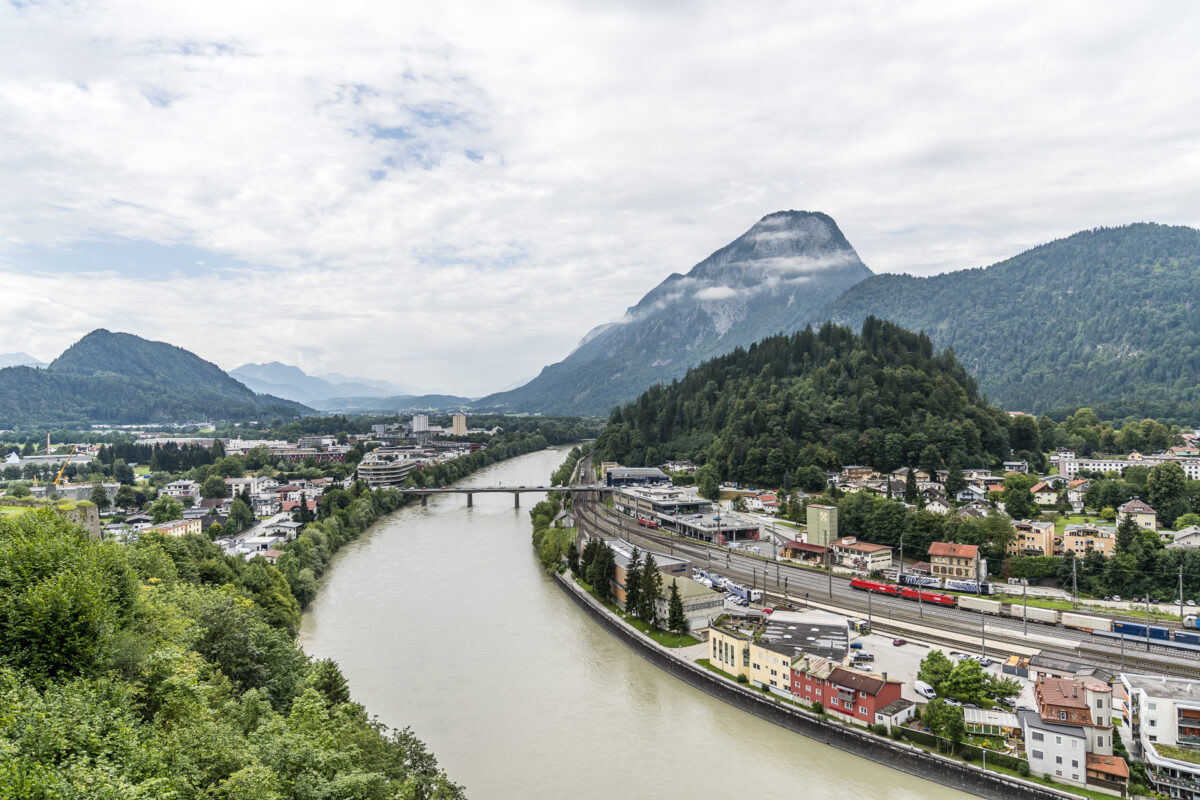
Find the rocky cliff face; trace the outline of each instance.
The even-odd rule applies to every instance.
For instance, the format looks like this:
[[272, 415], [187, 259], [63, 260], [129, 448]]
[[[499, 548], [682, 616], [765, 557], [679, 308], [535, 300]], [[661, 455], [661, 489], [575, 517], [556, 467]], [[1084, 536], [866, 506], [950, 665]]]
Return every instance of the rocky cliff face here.
[[615, 404], [634, 397], [652, 384], [682, 376], [690, 366], [778, 332], [791, 332], [815, 320], [814, 314], [848, 288], [871, 275], [831, 217], [820, 212], [784, 211], [765, 216], [743, 235], [692, 268], [686, 275], [672, 274], [615, 322], [594, 329], [564, 361], [547, 367], [537, 378], [519, 389], [482, 398], [476, 405], [553, 413], [604, 414]]

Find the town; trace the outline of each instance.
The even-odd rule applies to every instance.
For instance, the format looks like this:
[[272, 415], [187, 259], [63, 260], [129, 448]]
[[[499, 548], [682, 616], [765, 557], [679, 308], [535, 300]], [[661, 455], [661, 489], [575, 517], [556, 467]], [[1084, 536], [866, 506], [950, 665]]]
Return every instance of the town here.
[[[768, 490], [717, 483], [693, 462], [669, 461], [653, 468], [596, 461], [596, 477], [584, 480], [587, 459], [579, 458], [579, 481], [605, 490], [594, 501], [552, 499], [552, 517], [538, 522], [576, 532], [565, 558], [574, 574], [591, 583], [590, 596], [641, 629], [661, 628], [673, 656], [703, 666], [734, 683], [893, 738], [950, 750], [1001, 769], [1102, 794], [1126, 796], [1133, 790], [1189, 800], [1200, 798], [1200, 638], [1196, 612], [1200, 582], [1200, 517], [1178, 509], [1200, 475], [1196, 432], [1186, 432], [1182, 444], [1147, 455], [1132, 451], [1119, 458], [1081, 458], [1066, 448], [1045, 455], [1049, 470], [1039, 475], [1024, 461], [1005, 462], [999, 470], [902, 468], [884, 474], [862, 465], [825, 473], [819, 492], [780, 487]], [[1175, 591], [1122, 597], [1102, 580], [1106, 568], [1145, 557], [1171, 560], [1161, 583]], [[916, 534], [930, 517], [943, 518], [961, 539], [964, 525], [981, 533], [971, 544]], [[948, 611], [972, 613], [979, 622], [932, 621]], [[854, 519], [852, 536], [843, 523], [863, 507], [895, 510]], [[1073, 650], [1065, 652], [1055, 630], [1077, 637]], [[893, 541], [896, 526], [876, 524], [899, 514], [904, 523]]]

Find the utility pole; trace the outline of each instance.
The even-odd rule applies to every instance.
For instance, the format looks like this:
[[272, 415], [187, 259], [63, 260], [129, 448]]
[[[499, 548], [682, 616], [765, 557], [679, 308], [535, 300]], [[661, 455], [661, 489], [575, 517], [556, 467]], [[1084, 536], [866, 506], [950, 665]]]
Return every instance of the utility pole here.
[[901, 534], [899, 543], [900, 547], [898, 573], [898, 583], [903, 583], [903, 575], [904, 563], [903, 559], [904, 543], [903, 533]]
[[872, 592], [867, 592], [868, 604], [868, 629], [873, 631], [872, 599]]
[[1146, 649], [1148, 653], [1151, 645], [1150, 633], [1151, 617], [1150, 599], [1148, 594], [1146, 597]]
[[827, 549], [826, 556], [826, 561], [828, 577], [828, 593], [830, 598], [832, 598], [832, 572], [831, 553]]
[[981, 631], [981, 656], [986, 658], [986, 644], [985, 621], [986, 615], [980, 613]]
[[1072, 553], [1072, 607], [1077, 608], [1077, 581], [1076, 570], [1077, 560]]
[[1022, 594], [1023, 600], [1023, 635], [1027, 635], [1028, 631], [1027, 599], [1027, 579], [1022, 579], [1023, 585], [1023, 590]]
[[1181, 562], [1179, 567], [1178, 590], [1178, 594], [1179, 614], [1182, 625], [1183, 615], [1184, 617], [1183, 608], [1183, 567]]

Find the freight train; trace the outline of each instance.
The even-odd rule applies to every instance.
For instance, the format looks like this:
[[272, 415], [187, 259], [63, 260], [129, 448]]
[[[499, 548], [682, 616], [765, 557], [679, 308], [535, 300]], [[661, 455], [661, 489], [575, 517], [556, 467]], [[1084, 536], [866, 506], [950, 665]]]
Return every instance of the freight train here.
[[1082, 614], [1014, 603], [1006, 603], [981, 597], [951, 595], [883, 582], [856, 578], [849, 583], [854, 589], [946, 606], [952, 606], [975, 612], [1018, 619], [1026, 618], [1041, 623], [1069, 627], [1088, 632], [1100, 637], [1144, 642], [1148, 639], [1156, 644], [1200, 652], [1200, 632], [1196, 632], [1199, 621], [1196, 614], [1183, 617], [1183, 627], [1190, 630], [1176, 631], [1164, 626], [1147, 626], [1141, 623]]

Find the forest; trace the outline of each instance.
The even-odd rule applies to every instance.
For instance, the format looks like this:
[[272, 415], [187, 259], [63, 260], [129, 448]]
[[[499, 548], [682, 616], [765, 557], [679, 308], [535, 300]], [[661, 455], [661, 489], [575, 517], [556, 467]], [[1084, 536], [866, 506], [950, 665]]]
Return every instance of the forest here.
[[809, 467], [836, 469], [849, 464], [867, 464], [887, 472], [907, 465], [937, 468], [999, 465], [1010, 453], [1009, 418], [982, 398], [972, 379], [949, 352], [936, 354], [928, 337], [870, 317], [859, 334], [833, 323], [789, 335], [778, 335], [702, 364], [671, 384], [652, 387], [634, 401], [614, 410], [596, 445], [602, 460], [633, 464], [658, 464], [669, 459], [687, 459], [714, 466], [721, 480], [783, 487], [785, 476]]
[[458, 798], [464, 795], [410, 730], [387, 730], [354, 701], [336, 663], [308, 659], [294, 641], [300, 608], [279, 571], [262, 560], [230, 558], [200, 536], [171, 539], [151, 534], [127, 545], [97, 542], [50, 510], [0, 517], [0, 796], [27, 798], [89, 797], [116, 800], [338, 798]]

